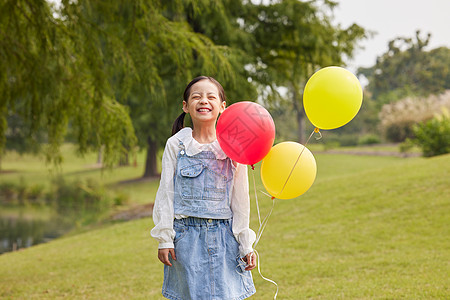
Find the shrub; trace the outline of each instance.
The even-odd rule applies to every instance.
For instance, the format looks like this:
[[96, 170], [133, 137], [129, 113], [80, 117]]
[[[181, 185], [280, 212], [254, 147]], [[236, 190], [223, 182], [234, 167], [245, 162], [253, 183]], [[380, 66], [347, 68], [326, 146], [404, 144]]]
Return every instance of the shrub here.
[[18, 195], [18, 188], [16, 184], [11, 182], [2, 182], [4, 183], [0, 183], [0, 202], [5, 203], [11, 203], [15, 201], [17, 199]]
[[400, 123], [392, 124], [384, 129], [384, 134], [387, 140], [397, 143], [402, 142], [409, 138], [409, 139], [414, 138], [413, 127], [416, 123], [414, 122], [402, 122]]
[[40, 202], [43, 200], [45, 195], [44, 192], [45, 187], [42, 185], [36, 184], [29, 186], [25, 182], [22, 177], [19, 182], [6, 182], [0, 183], [0, 203], [24, 205], [29, 204], [41, 204]]
[[117, 206], [125, 205], [125, 204], [129, 203], [130, 200], [129, 195], [123, 192], [117, 192], [114, 197], [114, 205]]
[[327, 144], [332, 145], [333, 147], [337, 147], [344, 146], [342, 147], [351, 146], [356, 146], [358, 143], [358, 138], [356, 134], [333, 134], [325, 135], [324, 133], [323, 141]]
[[404, 154], [405, 154], [411, 150], [414, 146], [415, 144], [411, 139], [407, 138], [405, 141], [399, 144], [399, 151]]
[[16, 185], [17, 197], [19, 204], [25, 204], [27, 201], [28, 192], [26, 184], [23, 177], [21, 177], [19, 183]]
[[333, 149], [338, 148], [340, 147], [340, 143], [337, 141], [326, 141], [324, 144], [324, 149], [325, 151]]
[[44, 185], [36, 184], [29, 186], [27, 190], [28, 191], [27, 196], [27, 201], [32, 204], [37, 203], [43, 200], [45, 200], [44, 197], [45, 193], [45, 189]]
[[339, 144], [342, 146], [347, 147], [352, 146], [356, 146], [358, 143], [358, 139], [357, 135], [351, 135], [344, 134], [346, 135], [340, 135], [339, 138]]
[[424, 123], [419, 124], [414, 127], [414, 133], [416, 137], [413, 141], [422, 149], [423, 156], [428, 157], [449, 153], [450, 153], [450, 116], [447, 110], [441, 115], [434, 118]]
[[413, 128], [416, 124], [428, 121], [444, 109], [450, 109], [450, 91], [438, 96], [432, 95], [425, 99], [419, 99], [407, 98], [394, 103], [384, 105], [379, 115], [380, 119], [380, 125], [383, 133], [388, 140], [395, 142], [401, 142], [409, 138], [414, 138], [414, 132]]
[[378, 144], [381, 142], [380, 138], [376, 135], [372, 134], [368, 134], [363, 136], [358, 139], [358, 145], [369, 145]]
[[84, 182], [80, 180], [77, 180], [73, 182], [67, 182], [62, 176], [53, 181], [53, 192], [51, 195], [54, 205], [59, 213], [81, 214], [85, 212], [102, 212], [111, 206], [113, 202], [110, 196], [101, 185], [92, 179], [88, 179]]

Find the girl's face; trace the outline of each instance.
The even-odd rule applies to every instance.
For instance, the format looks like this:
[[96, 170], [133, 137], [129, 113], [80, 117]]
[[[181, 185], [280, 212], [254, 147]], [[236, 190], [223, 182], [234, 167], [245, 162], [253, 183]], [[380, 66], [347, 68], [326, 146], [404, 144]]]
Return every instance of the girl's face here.
[[217, 87], [214, 83], [209, 80], [204, 79], [198, 82], [193, 85], [190, 90], [190, 94], [187, 102], [183, 100], [183, 111], [190, 114], [192, 119], [194, 123], [205, 122], [215, 122], [217, 119], [219, 114], [223, 112], [226, 105], [225, 101], [221, 101], [219, 96], [219, 92]]

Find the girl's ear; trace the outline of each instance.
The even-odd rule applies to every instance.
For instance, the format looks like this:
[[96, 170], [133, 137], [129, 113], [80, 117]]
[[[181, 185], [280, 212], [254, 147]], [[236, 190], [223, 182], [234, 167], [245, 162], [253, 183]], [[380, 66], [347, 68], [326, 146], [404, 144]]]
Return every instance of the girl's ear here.
[[222, 113], [223, 113], [224, 109], [225, 111], [226, 105], [226, 101], [222, 101], [219, 108], [219, 112]]
[[183, 101], [183, 108], [182, 106], [183, 111], [187, 114], [189, 113], [188, 108], [187, 102], [185, 101]]

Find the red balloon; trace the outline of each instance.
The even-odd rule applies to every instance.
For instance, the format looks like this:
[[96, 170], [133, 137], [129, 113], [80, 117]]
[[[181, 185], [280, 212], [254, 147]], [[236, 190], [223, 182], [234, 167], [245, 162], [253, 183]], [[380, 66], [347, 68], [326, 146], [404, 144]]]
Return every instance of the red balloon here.
[[252, 165], [262, 160], [270, 151], [274, 141], [275, 135], [275, 126], [272, 118], [268, 111], [260, 105], [253, 102], [244, 101], [230, 105], [219, 117], [216, 128], [216, 133], [218, 141], [223, 151], [233, 160], [242, 164]]

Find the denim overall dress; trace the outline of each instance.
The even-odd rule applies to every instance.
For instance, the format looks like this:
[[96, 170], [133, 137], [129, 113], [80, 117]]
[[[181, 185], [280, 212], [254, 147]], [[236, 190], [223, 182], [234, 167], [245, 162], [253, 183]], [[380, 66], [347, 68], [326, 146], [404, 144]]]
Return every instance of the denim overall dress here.
[[172, 267], [164, 265], [164, 280], [162, 292], [164, 297], [175, 300], [200, 299], [217, 300], [230, 299], [244, 299], [255, 293], [255, 289], [252, 279], [251, 272], [243, 269], [239, 254], [239, 245], [232, 232], [232, 212], [230, 206], [230, 196], [234, 170], [230, 159], [217, 159], [212, 151], [204, 151], [189, 157], [185, 151], [184, 145], [180, 140], [180, 150], [177, 157], [177, 164], [174, 179], [174, 211], [176, 215], [183, 215], [188, 217], [174, 220], [174, 227], [175, 235], [174, 242], [176, 261], [169, 256]]

